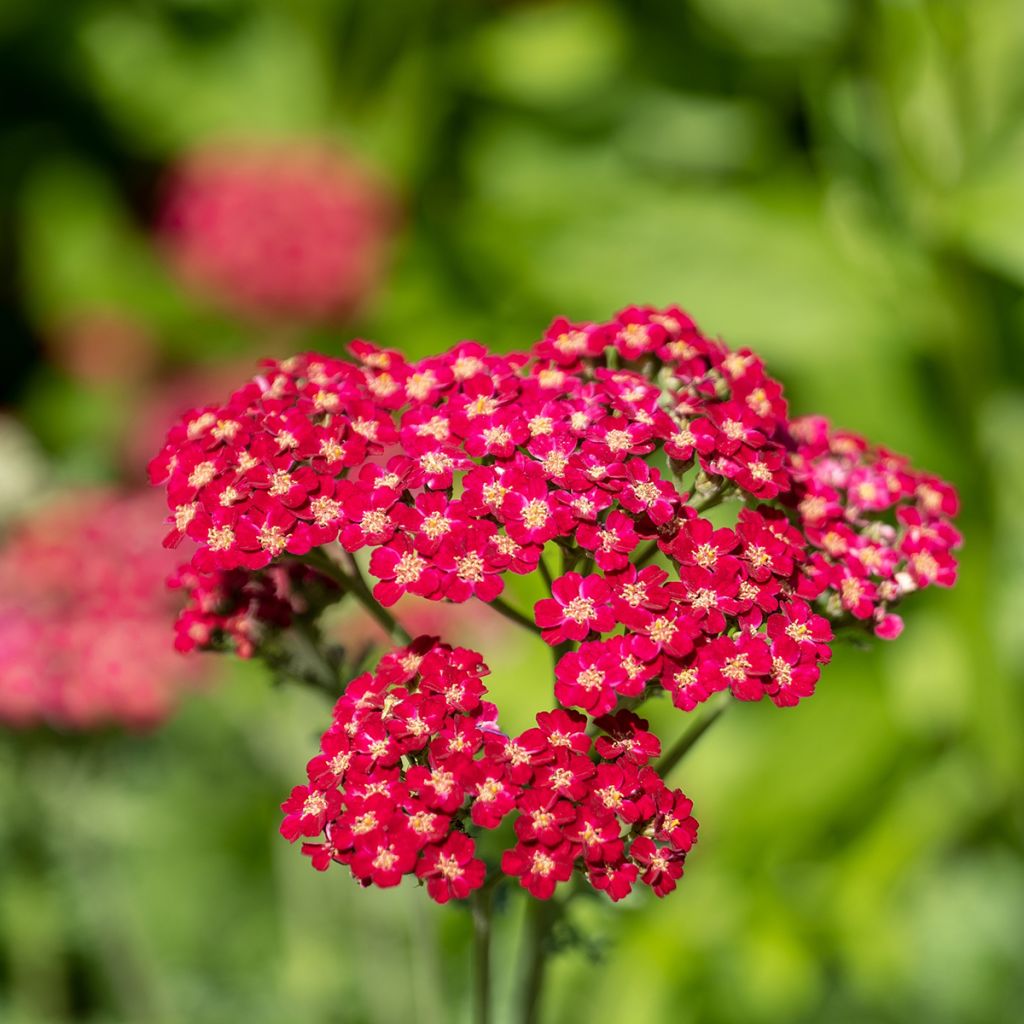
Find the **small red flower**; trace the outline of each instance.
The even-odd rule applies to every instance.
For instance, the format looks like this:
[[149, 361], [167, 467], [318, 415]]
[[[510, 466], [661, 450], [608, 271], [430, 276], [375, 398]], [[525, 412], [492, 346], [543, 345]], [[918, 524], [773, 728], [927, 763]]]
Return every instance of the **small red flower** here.
[[429, 597], [439, 589], [442, 577], [439, 571], [422, 555], [412, 545], [404, 536], [399, 536], [386, 545], [375, 550], [370, 562], [370, 572], [381, 581], [374, 586], [373, 594], [384, 607], [392, 606], [403, 594], [408, 593]]
[[627, 679], [614, 655], [613, 649], [600, 642], [586, 642], [578, 650], [567, 652], [559, 661], [555, 669], [555, 697], [563, 705], [578, 707], [592, 716], [603, 714], [613, 709], [618, 699], [617, 690]]
[[599, 891], [604, 891], [613, 902], [617, 902], [630, 894], [639, 874], [637, 865], [621, 859], [616, 862], [603, 861], [588, 865], [587, 876], [592, 886]]
[[519, 877], [521, 885], [538, 899], [551, 899], [558, 884], [566, 881], [572, 876], [573, 860], [571, 848], [567, 842], [553, 848], [539, 844], [519, 842], [513, 849], [504, 852], [501, 862], [501, 870], [507, 875]]
[[300, 785], [293, 788], [290, 797], [281, 806], [286, 815], [280, 827], [281, 834], [292, 843], [300, 836], [316, 836], [323, 832], [326, 822], [337, 814], [341, 806], [341, 797], [337, 790], [321, 790], [313, 787]]
[[500, 766], [489, 765], [485, 762], [475, 763], [470, 774], [469, 794], [473, 800], [471, 811], [471, 816], [474, 823], [484, 828], [493, 829], [513, 810], [520, 790], [507, 779]]
[[416, 866], [416, 876], [427, 882], [428, 895], [437, 902], [443, 904], [450, 899], [464, 899], [472, 892], [484, 884], [486, 869], [484, 862], [474, 856], [475, 845], [472, 839], [464, 834], [456, 832], [450, 834], [444, 842], [427, 846]]
[[357, 843], [350, 865], [355, 876], [383, 888], [398, 885], [404, 875], [413, 869], [418, 851], [418, 844], [403, 815], [396, 815], [382, 831], [367, 837], [364, 842]]
[[665, 846], [659, 847], [652, 840], [645, 836], [639, 836], [633, 842], [629, 851], [631, 859], [639, 866], [641, 880], [653, 890], [657, 896], [663, 897], [676, 888], [676, 884], [683, 872], [683, 855]]
[[576, 542], [583, 548], [594, 552], [596, 565], [605, 572], [624, 569], [629, 565], [629, 556], [639, 544], [639, 539], [634, 526], [633, 520], [622, 512], [612, 511], [603, 524], [583, 524], [576, 531]]
[[542, 637], [548, 644], [555, 646], [568, 640], [583, 641], [590, 632], [608, 632], [614, 627], [614, 618], [608, 603], [612, 593], [603, 577], [596, 575], [584, 577], [577, 573], [571, 572], [553, 581], [552, 598], [538, 601], [535, 606], [535, 620], [542, 629]]
[[766, 677], [770, 675], [772, 664], [770, 649], [759, 635], [742, 634], [736, 638], [722, 637], [713, 640], [699, 651], [699, 676], [712, 692], [728, 687], [736, 698], [742, 700], [758, 700], [764, 697]]

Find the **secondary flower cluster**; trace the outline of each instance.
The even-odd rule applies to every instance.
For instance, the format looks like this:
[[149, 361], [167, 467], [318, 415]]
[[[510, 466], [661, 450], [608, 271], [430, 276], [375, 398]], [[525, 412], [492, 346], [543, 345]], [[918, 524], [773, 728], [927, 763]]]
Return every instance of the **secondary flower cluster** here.
[[174, 555], [160, 550], [154, 525], [159, 506], [149, 494], [123, 496], [103, 491], [81, 491], [64, 495], [27, 515], [6, 540], [0, 554], [0, 721], [19, 728], [47, 724], [63, 729], [86, 729], [115, 724], [136, 728], [154, 725], [170, 712], [181, 692], [197, 685], [203, 677], [198, 664], [177, 658], [166, 639], [166, 620], [174, 605], [162, 585], [174, 562]]
[[394, 217], [382, 187], [349, 159], [320, 148], [281, 149], [248, 147], [234, 150], [203, 150], [189, 156], [174, 170], [162, 216], [162, 234], [172, 261], [185, 280], [232, 309], [253, 318], [305, 322], [352, 310], [376, 286]]
[[475, 837], [513, 816], [516, 844], [501, 857], [501, 872], [518, 878], [532, 894], [545, 900], [576, 871], [615, 901], [627, 895], [638, 879], [662, 896], [673, 890], [698, 831], [689, 800], [679, 791], [669, 789], [648, 763], [661, 749], [644, 720], [627, 711], [598, 719], [596, 744], [587, 733], [585, 716], [562, 710], [538, 713], [537, 726], [513, 738], [502, 733], [480, 677], [489, 673], [479, 654], [422, 637], [382, 658], [376, 672], [355, 679], [335, 706], [332, 725], [322, 738], [320, 752], [307, 766], [308, 784], [295, 787], [285, 804], [281, 833], [290, 840], [323, 835], [323, 840], [302, 845], [315, 867], [324, 871], [332, 861], [345, 864], [363, 885], [395, 886], [405, 874], [416, 874], [437, 902], [464, 898], [485, 883], [487, 868], [477, 853]]
[[822, 417], [809, 417], [792, 422], [789, 433], [799, 442], [792, 459], [795, 496], [803, 534], [811, 553], [809, 574], [823, 583], [831, 596], [830, 609], [838, 618], [839, 609], [854, 619], [874, 622], [876, 634], [890, 640], [902, 633], [902, 619], [887, 609], [907, 594], [928, 585], [952, 586], [956, 578], [956, 563], [951, 553], [962, 541], [950, 520], [958, 511], [958, 498], [952, 486], [933, 476], [912, 470], [906, 458], [870, 444], [856, 434], [834, 431]]
[[175, 648], [182, 653], [213, 649], [229, 649], [243, 658], [251, 658], [270, 632], [289, 627], [297, 615], [308, 610], [308, 594], [312, 587], [337, 591], [332, 583], [302, 565], [270, 566], [261, 572], [249, 572], [239, 569], [209, 574], [199, 574], [187, 567], [179, 568], [167, 581], [172, 588], [188, 590], [190, 605], [182, 611], [175, 624]]

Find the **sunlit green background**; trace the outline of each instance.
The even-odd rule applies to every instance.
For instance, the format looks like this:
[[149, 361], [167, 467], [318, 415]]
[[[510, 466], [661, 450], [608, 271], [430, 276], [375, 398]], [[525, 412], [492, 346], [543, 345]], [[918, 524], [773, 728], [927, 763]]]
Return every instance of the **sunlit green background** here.
[[[117, 311], [158, 340], [161, 373], [259, 357], [264, 338], [180, 289], [152, 249], [150, 229], [164, 169], [195, 144], [220, 139], [328, 138], [363, 155], [400, 195], [405, 217], [386, 284], [356, 322], [304, 331], [286, 344], [335, 351], [356, 334], [420, 355], [471, 336], [500, 347], [528, 345], [555, 315], [604, 318], [624, 304], [680, 302], [710, 331], [763, 353], [799, 411], [819, 411], [907, 454], [961, 488], [966, 542], [957, 590], [921, 595], [897, 644], [840, 649], [815, 698], [794, 710], [737, 706], [677, 774], [703, 824], [682, 888], [668, 900], [581, 906], [574, 919], [601, 959], [569, 951], [555, 965], [546, 1013], [550, 1022], [912, 1022], [1016, 1023], [1024, 1014], [1024, 707], [1024, 7], [1019, 0], [636, 0], [540, 3], [456, 0], [164, 0], [78, 3], [7, 0], [0, 7], [0, 91], [6, 108], [0, 174], [0, 398], [43, 447], [52, 479], [87, 482], [123, 476], [122, 441], [150, 402], [137, 380], [88, 385], [58, 368], [52, 357], [60, 326], [94, 310]], [[151, 737], [0, 737], [0, 1020], [8, 1022], [440, 1024], [466, 1018], [467, 915], [432, 905], [417, 890], [359, 892], [340, 870], [321, 877], [277, 835], [277, 805], [302, 772], [328, 712], [312, 694], [271, 690], [259, 667], [225, 665], [223, 681]], [[485, 650], [511, 726], [548, 699], [546, 655], [516, 641]], [[499, 937], [500, 1002], [515, 968], [516, 900]]]

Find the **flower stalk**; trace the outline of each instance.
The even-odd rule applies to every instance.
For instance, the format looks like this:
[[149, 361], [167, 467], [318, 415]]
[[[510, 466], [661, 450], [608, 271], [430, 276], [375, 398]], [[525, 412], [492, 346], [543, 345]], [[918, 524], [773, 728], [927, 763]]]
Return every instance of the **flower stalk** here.
[[656, 764], [656, 770], [665, 779], [722, 715], [728, 708], [730, 701], [728, 695], [723, 694], [695, 721], [683, 732], [675, 742], [662, 756]]
[[338, 585], [344, 593], [350, 594], [374, 619], [381, 627], [392, 641], [398, 643], [409, 643], [411, 639], [410, 635], [388, 610], [382, 606], [369, 589], [353, 556], [346, 554], [351, 569], [347, 572], [322, 549], [315, 549], [302, 559], [303, 563], [309, 566]]
[[492, 987], [491, 982], [491, 946], [493, 907], [493, 887], [484, 885], [471, 896], [471, 910], [473, 925], [473, 943], [472, 964], [473, 986], [472, 990], [473, 1010], [473, 1024], [491, 1024]]
[[525, 928], [526, 950], [525, 972], [522, 986], [520, 1024], [537, 1024], [541, 1019], [542, 999], [549, 958], [548, 940], [551, 926], [560, 907], [552, 901], [529, 900], [527, 904]]
[[533, 620], [501, 598], [496, 598], [489, 602], [489, 606], [509, 620], [536, 635], [540, 635], [540, 630]]

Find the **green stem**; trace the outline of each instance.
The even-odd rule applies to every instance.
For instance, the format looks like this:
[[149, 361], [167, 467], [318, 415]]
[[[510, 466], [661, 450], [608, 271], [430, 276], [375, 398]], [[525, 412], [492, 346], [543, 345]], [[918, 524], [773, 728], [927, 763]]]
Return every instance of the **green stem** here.
[[540, 627], [531, 619], [521, 612], [500, 598], [495, 598], [487, 604], [512, 621], [538, 635], [541, 633]]
[[321, 550], [315, 549], [302, 559], [306, 565], [337, 583], [344, 591], [351, 594], [375, 620], [395, 643], [408, 644], [412, 638], [391, 613], [376, 600], [364, 579], [352, 554], [345, 553], [352, 570], [348, 573]]
[[484, 887], [472, 895], [473, 944], [473, 1024], [490, 1024], [491, 1016], [491, 982], [490, 959], [493, 890], [489, 887]]
[[730, 703], [729, 694], [723, 694], [719, 700], [708, 708], [704, 715], [694, 722], [690, 726], [662, 756], [655, 766], [657, 772], [664, 779], [724, 712]]
[[651, 561], [658, 553], [659, 549], [657, 540], [653, 540], [643, 549], [633, 563], [638, 569], [643, 567]]
[[553, 578], [550, 570], [542, 554], [538, 563], [538, 568], [547, 588], [550, 594], [552, 590], [553, 584]]
[[295, 557], [295, 561], [305, 565], [336, 583], [345, 592], [350, 592], [352, 581], [339, 565], [332, 560], [322, 549], [315, 548], [305, 555], [300, 557]]
[[316, 626], [309, 622], [300, 619], [294, 622], [287, 638], [294, 660], [292, 674], [299, 680], [323, 690], [334, 700], [339, 694], [339, 682], [337, 673], [327, 660], [323, 652], [322, 639]]
[[352, 583], [353, 592], [356, 597], [387, 633], [394, 642], [408, 644], [412, 638], [391, 613], [377, 601], [365, 579], [354, 556], [346, 551], [346, 557], [350, 567], [350, 579]]
[[546, 941], [557, 908], [552, 907], [551, 902], [528, 897], [526, 916], [526, 936], [527, 948], [526, 971], [522, 991], [521, 1020], [523, 1024], [537, 1024], [540, 1018], [543, 987], [546, 975], [547, 961]]
[[732, 492], [728, 487], [724, 487], [714, 492], [702, 501], [691, 502], [692, 507], [699, 513], [707, 511], [721, 504]]

